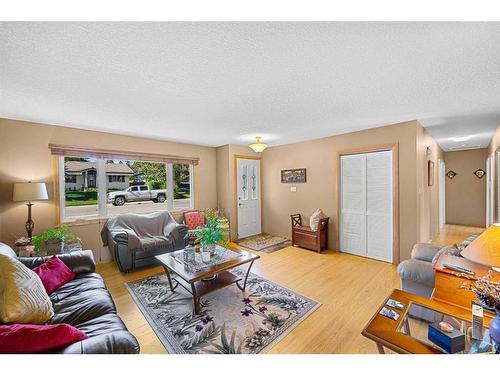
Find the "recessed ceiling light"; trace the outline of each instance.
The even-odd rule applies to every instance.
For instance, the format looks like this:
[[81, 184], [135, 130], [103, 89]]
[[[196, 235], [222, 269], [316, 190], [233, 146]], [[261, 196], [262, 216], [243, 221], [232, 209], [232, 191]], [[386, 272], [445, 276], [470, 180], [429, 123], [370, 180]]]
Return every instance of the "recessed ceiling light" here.
[[451, 139], [455, 142], [464, 142], [470, 140], [471, 137], [469, 136], [464, 136], [462, 137], [456, 137]]

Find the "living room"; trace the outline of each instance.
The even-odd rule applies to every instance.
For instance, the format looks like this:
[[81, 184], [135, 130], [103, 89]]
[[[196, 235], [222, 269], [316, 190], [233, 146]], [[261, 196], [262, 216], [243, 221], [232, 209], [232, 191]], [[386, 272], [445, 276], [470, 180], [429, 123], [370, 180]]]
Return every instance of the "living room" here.
[[[295, 354], [327, 354], [328, 367], [338, 354], [464, 354], [500, 352], [500, 176], [499, 53], [497, 47], [500, 23], [492, 22], [1, 22], [0, 29], [2, 99], [0, 110], [0, 353], [5, 354], [97, 354], [189, 354], [209, 363], [211, 354], [287, 354], [292, 364], [302, 361]], [[407, 361], [387, 355], [388, 366]], [[275, 367], [287, 361], [281, 355], [269, 364]]]

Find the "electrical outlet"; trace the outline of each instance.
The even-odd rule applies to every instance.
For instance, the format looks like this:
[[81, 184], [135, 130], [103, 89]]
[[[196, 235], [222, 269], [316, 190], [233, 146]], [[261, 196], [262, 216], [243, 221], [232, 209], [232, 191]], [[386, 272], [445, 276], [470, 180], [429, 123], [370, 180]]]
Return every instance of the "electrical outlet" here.
[[291, 186], [290, 189], [291, 192], [296, 192], [297, 191], [297, 187], [295, 186]]

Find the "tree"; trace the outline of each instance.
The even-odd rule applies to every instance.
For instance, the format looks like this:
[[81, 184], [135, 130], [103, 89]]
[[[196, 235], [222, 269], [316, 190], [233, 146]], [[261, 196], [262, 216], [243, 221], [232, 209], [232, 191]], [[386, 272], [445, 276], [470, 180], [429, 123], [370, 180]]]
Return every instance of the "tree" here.
[[142, 176], [142, 178], [151, 189], [166, 188], [166, 168], [165, 164], [161, 163], [145, 162], [141, 161], [137, 161], [130, 165], [134, 171]]

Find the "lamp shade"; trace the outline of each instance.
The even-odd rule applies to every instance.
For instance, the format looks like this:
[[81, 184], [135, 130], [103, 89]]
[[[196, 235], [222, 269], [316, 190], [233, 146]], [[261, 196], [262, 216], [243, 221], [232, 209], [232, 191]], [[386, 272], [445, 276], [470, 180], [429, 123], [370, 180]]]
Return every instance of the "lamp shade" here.
[[47, 190], [45, 183], [40, 183], [24, 182], [22, 183], [15, 183], [14, 186], [13, 197], [13, 201], [24, 201], [47, 200], [48, 198]]
[[465, 258], [471, 261], [484, 265], [492, 267], [500, 267], [500, 225], [493, 225], [487, 229], [460, 253]]

